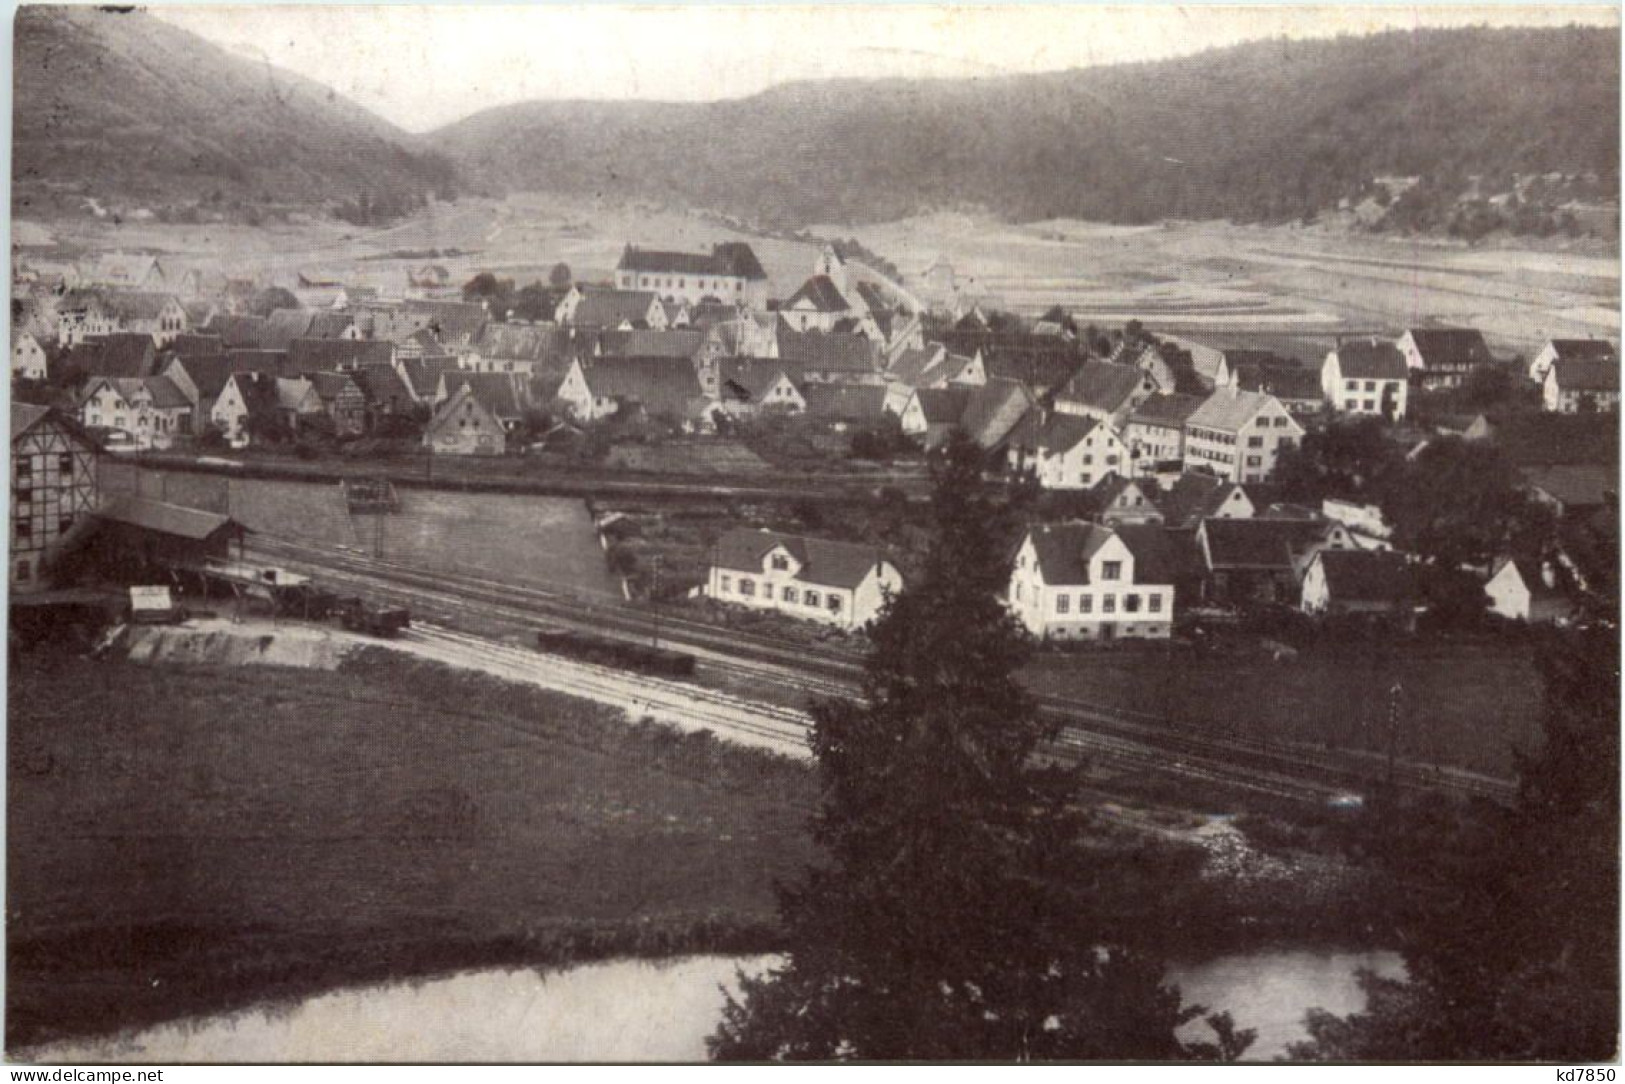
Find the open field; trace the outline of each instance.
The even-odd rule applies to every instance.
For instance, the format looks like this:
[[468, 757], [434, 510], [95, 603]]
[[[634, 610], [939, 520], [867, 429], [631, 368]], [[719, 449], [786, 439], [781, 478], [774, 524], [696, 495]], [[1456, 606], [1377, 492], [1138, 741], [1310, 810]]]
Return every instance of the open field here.
[[709, 740], [627, 725], [616, 712], [561, 696], [377, 652], [333, 672], [269, 668], [161, 667], [27, 655], [10, 670], [8, 745], [8, 1047], [71, 1033], [93, 1033], [354, 983], [494, 964], [546, 963], [624, 954], [767, 948], [774, 916], [771, 881], [790, 876], [812, 856], [803, 826], [813, 795], [805, 767]]
[[1382, 658], [1356, 648], [1304, 654], [1295, 660], [1200, 658], [1181, 652], [1177, 657], [1154, 650], [1041, 655], [1023, 674], [1035, 692], [1074, 696], [1221, 734], [1384, 753], [1389, 749], [1390, 690], [1397, 682], [1401, 686], [1399, 727], [1394, 736], [1397, 756], [1424, 763], [1442, 763], [1500, 777], [1513, 774], [1512, 749], [1539, 742], [1542, 689], [1531, 658], [1517, 647], [1431, 646], [1399, 646]]
[[1440, 241], [1359, 236], [1319, 228], [1238, 226], [1210, 222], [1127, 228], [1067, 220], [1013, 225], [961, 214], [937, 214], [849, 230], [914, 277], [939, 257], [948, 260], [964, 288], [1005, 307], [1033, 315], [1057, 303], [1076, 313], [1080, 321], [1111, 325], [1136, 317], [1160, 333], [1213, 332], [1241, 347], [1250, 344], [1249, 332], [1310, 338], [1327, 343], [1339, 332], [1386, 331], [1437, 321], [1466, 323], [1481, 329], [1498, 351], [1529, 355], [1549, 336], [1619, 335], [1620, 267], [1617, 249], [1592, 241], [1561, 248], [1475, 248]]

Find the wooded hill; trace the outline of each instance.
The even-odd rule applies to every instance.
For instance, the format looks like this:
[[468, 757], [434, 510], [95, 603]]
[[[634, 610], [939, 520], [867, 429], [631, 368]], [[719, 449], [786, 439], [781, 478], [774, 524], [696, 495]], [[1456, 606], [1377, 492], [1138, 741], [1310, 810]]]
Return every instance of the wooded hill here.
[[405, 206], [436, 190], [450, 192], [456, 167], [433, 153], [409, 147], [410, 136], [319, 83], [233, 55], [195, 35], [140, 12], [78, 7], [20, 7], [15, 20], [13, 147], [13, 207], [22, 214], [31, 201], [77, 202], [78, 197], [160, 203], [203, 200], [222, 205], [359, 201]]
[[489, 182], [515, 188], [622, 193], [679, 200], [784, 225], [882, 220], [930, 208], [976, 205], [1017, 220], [1065, 216], [1136, 222], [1168, 217], [1295, 218], [1359, 193], [1373, 175], [1423, 175], [1451, 185], [1470, 174], [1559, 171], [1616, 177], [1619, 152], [1619, 33], [1610, 28], [1427, 30], [1315, 41], [1270, 40], [1176, 59], [998, 79], [833, 81], [788, 84], [746, 99], [711, 103], [536, 102], [491, 109], [432, 133], [431, 143]]

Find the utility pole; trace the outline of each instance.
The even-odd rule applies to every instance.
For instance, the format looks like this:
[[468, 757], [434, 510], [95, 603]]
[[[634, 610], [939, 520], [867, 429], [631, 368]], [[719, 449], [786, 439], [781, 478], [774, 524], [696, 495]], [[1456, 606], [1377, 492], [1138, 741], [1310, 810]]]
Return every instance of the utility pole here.
[[1389, 790], [1395, 786], [1397, 739], [1400, 723], [1400, 707], [1402, 692], [1402, 684], [1396, 680], [1390, 691], [1388, 730], [1387, 778]]
[[651, 600], [653, 611], [653, 647], [659, 648], [659, 593], [662, 556], [657, 554], [652, 557], [653, 576], [651, 590]]

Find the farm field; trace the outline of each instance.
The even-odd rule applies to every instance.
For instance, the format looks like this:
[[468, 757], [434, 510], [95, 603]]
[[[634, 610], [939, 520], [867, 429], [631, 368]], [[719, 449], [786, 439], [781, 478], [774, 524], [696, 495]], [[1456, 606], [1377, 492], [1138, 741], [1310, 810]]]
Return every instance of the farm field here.
[[1291, 661], [1178, 657], [1156, 652], [1045, 653], [1024, 671], [1025, 682], [1036, 692], [1070, 695], [1223, 734], [1383, 753], [1388, 752], [1390, 688], [1400, 684], [1400, 723], [1394, 741], [1398, 756], [1424, 763], [1443, 763], [1505, 778], [1513, 773], [1512, 749], [1539, 742], [1542, 688], [1532, 659], [1516, 648], [1418, 647], [1378, 659], [1356, 649], [1305, 654]]
[[8, 742], [8, 1048], [77, 1032], [89, 1034], [362, 982], [485, 966], [557, 963], [617, 955], [762, 949], [775, 919], [772, 879], [792, 876], [813, 853], [802, 828], [814, 793], [804, 766], [692, 736], [629, 726], [611, 709], [461, 671], [406, 662], [375, 648], [335, 672], [258, 667], [142, 666], [28, 654], [11, 667]]
[[1252, 336], [1290, 335], [1328, 345], [1338, 333], [1387, 332], [1434, 321], [1467, 323], [1480, 328], [1496, 350], [1528, 356], [1549, 336], [1619, 335], [1620, 266], [1617, 251], [1592, 240], [1567, 249], [1475, 248], [1434, 241], [1352, 235], [1316, 227], [1240, 226], [1211, 222], [1125, 227], [1064, 220], [1013, 225], [967, 215], [943, 213], [847, 230], [915, 277], [940, 257], [950, 262], [963, 289], [994, 304], [1033, 316], [1058, 303], [1084, 321], [1109, 325], [1140, 318], [1151, 330], [1173, 334], [1209, 332], [1236, 346], [1252, 346]]

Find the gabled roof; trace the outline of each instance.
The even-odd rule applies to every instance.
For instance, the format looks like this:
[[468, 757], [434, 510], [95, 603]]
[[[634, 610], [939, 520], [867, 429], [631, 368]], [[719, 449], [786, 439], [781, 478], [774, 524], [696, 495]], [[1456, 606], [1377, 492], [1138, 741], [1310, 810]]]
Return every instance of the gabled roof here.
[[1129, 416], [1130, 422], [1181, 428], [1203, 402], [1205, 397], [1172, 393], [1160, 393], [1152, 395], [1140, 403]]
[[801, 566], [795, 579], [809, 585], [852, 589], [857, 587], [880, 562], [888, 560], [882, 551], [872, 546], [799, 536], [770, 531], [735, 528], [725, 533], [715, 544], [715, 562], [717, 567], [743, 572], [761, 572], [763, 558], [776, 547], [783, 546]]
[[224, 314], [217, 314], [205, 325], [204, 330], [210, 334], [218, 335], [226, 348], [244, 348], [257, 346], [261, 341], [266, 324], [265, 318], [256, 316]]
[[104, 310], [127, 321], [141, 320], [153, 321], [158, 319], [167, 305], [176, 299], [172, 294], [160, 292], [106, 291], [102, 296]]
[[1392, 342], [1377, 340], [1356, 340], [1343, 341], [1335, 348], [1340, 376], [1345, 379], [1368, 379], [1405, 380], [1408, 376], [1408, 367], [1403, 356]]
[[809, 383], [801, 389], [807, 404], [806, 411], [810, 417], [850, 421], [878, 418], [884, 413], [886, 387], [877, 385], [856, 385]]
[[1072, 522], [1062, 524], [1034, 526], [1027, 534], [1033, 545], [1039, 570], [1046, 584], [1054, 586], [1078, 586], [1090, 584], [1088, 561], [1116, 536], [1114, 530], [1093, 523]]
[[1321, 400], [1324, 394], [1319, 374], [1314, 371], [1300, 367], [1264, 367], [1256, 365], [1242, 365], [1231, 368], [1231, 377], [1236, 386], [1245, 391], [1273, 395], [1282, 400]]
[[1348, 602], [1403, 602], [1414, 593], [1413, 577], [1406, 559], [1398, 553], [1373, 550], [1336, 550], [1326, 549], [1319, 552], [1316, 558], [1321, 564], [1331, 600]]
[[469, 387], [476, 400], [491, 414], [505, 423], [519, 420], [523, 413], [521, 395], [516, 374], [495, 372], [481, 373], [458, 371], [446, 371], [443, 377], [448, 397], [464, 386]]
[[[1042, 395], [1064, 384], [1071, 376], [1078, 364], [1077, 354], [1069, 349], [1059, 349], [1051, 344], [1042, 349], [1016, 349], [1006, 345], [997, 345], [983, 349], [984, 369], [989, 377], [1002, 377], [1023, 382], [1037, 394]], [[975, 349], [973, 345], [966, 344], [958, 349]]]
[[973, 390], [961, 420], [961, 427], [984, 451], [996, 448], [1005, 441], [1027, 413], [1034, 407], [1036, 401], [1031, 391], [1019, 381], [991, 377], [987, 383]]
[[374, 366], [357, 370], [350, 374], [353, 380], [361, 390], [371, 407], [403, 408], [415, 401], [410, 389], [392, 366]]
[[1520, 472], [1527, 484], [1562, 504], [1565, 510], [1600, 507], [1606, 504], [1611, 493], [1617, 497], [1619, 490], [1619, 472], [1616, 464], [1568, 464], [1539, 467], [1525, 467]]
[[862, 303], [871, 313], [878, 314], [886, 312], [892, 307], [877, 285], [868, 281], [857, 281], [853, 288]]
[[1551, 379], [1554, 379], [1559, 389], [1566, 391], [1593, 392], [1620, 392], [1620, 368], [1617, 361], [1593, 358], [1558, 358], [1552, 365]]
[[1248, 568], [1287, 571], [1295, 570], [1294, 558], [1310, 544], [1324, 538], [1331, 525], [1323, 522], [1293, 519], [1226, 519], [1210, 518], [1203, 521], [1200, 530], [1207, 537], [1209, 558], [1213, 567]]
[[621, 330], [607, 329], [599, 333], [598, 340], [602, 356], [635, 357], [662, 357], [692, 359], [698, 352], [706, 337], [706, 331], [695, 329], [658, 330], [647, 329]]
[[1176, 584], [1200, 579], [1204, 572], [1201, 554], [1196, 544], [1193, 530], [1170, 529], [1154, 524], [1122, 524], [1113, 529], [1135, 557], [1135, 583], [1160, 584]]
[[268, 314], [263, 325], [259, 329], [253, 346], [260, 349], [287, 350], [295, 339], [309, 337], [316, 310], [296, 309], [277, 309]]
[[1027, 413], [1011, 435], [1012, 441], [1029, 450], [1035, 450], [1044, 455], [1063, 455], [1073, 449], [1098, 428], [1110, 432], [1099, 420], [1093, 417], [1053, 411], [1049, 412], [1035, 410]]
[[394, 344], [384, 340], [356, 340], [329, 338], [300, 338], [291, 341], [287, 348], [290, 363], [295, 370], [302, 373], [338, 370], [342, 368], [380, 366], [390, 366], [394, 353]]
[[1161, 512], [1155, 505], [1156, 487], [1153, 483], [1131, 478], [1115, 472], [1106, 475], [1091, 487], [1090, 493], [1099, 508], [1106, 509], [1128, 490], [1134, 489], [1147, 499], [1152, 511]]
[[421, 399], [431, 397], [436, 394], [442, 375], [460, 370], [455, 356], [444, 355], [403, 359], [398, 363], [401, 373], [413, 392]]
[[1198, 521], [1217, 514], [1234, 491], [1241, 488], [1234, 483], [1208, 474], [1197, 472], [1186, 472], [1179, 475], [1171, 487], [1156, 501], [1170, 527], [1194, 527]]
[[690, 321], [693, 326], [703, 330], [718, 324], [726, 324], [743, 318], [745, 312], [738, 306], [730, 303], [710, 302], [701, 302], [690, 308]]
[[1617, 361], [1617, 350], [1613, 343], [1606, 340], [1590, 339], [1554, 339], [1549, 341], [1557, 359], [1584, 359]]
[[781, 306], [782, 310], [795, 309], [804, 302], [814, 310], [823, 313], [839, 313], [849, 311], [851, 307], [843, 294], [831, 279], [826, 275], [813, 275]]
[[71, 415], [55, 408], [13, 401], [10, 405], [10, 439], [14, 444], [36, 427], [49, 421], [67, 431], [72, 437], [93, 450], [100, 451], [102, 446], [84, 428], [78, 420]]
[[355, 320], [351, 313], [318, 310], [313, 310], [304, 337], [315, 339], [337, 339], [343, 336], [354, 326]]
[[246, 533], [246, 528], [227, 516], [167, 503], [128, 496], [118, 496], [105, 500], [95, 513], [97, 518], [198, 541], [208, 540], [221, 532]]
[[434, 332], [442, 344], [457, 345], [472, 341], [490, 317], [484, 306], [476, 302], [426, 299], [408, 299], [403, 304], [404, 311], [429, 318], [426, 327]]
[[923, 349], [911, 348], [904, 350], [890, 366], [888, 375], [891, 380], [912, 387], [919, 387], [924, 381], [924, 375], [946, 357], [946, 347], [939, 343], [927, 343]]
[[1494, 360], [1481, 332], [1470, 328], [1451, 327], [1447, 328], [1411, 328], [1408, 332], [1422, 357], [1425, 369], [1454, 369], [1490, 363]]
[[797, 332], [781, 320], [776, 328], [779, 353], [782, 360], [800, 362], [807, 370], [866, 374], [878, 372], [879, 347], [863, 336], [837, 333]]
[[647, 249], [643, 249], [628, 245], [623, 251], [616, 270], [642, 273], [708, 276], [728, 276], [736, 273], [728, 260], [715, 254]]
[[1140, 370], [1132, 366], [1115, 364], [1091, 359], [1083, 363], [1066, 383], [1055, 392], [1056, 400], [1080, 403], [1110, 413], [1115, 413], [1123, 408], [1140, 388], [1145, 376]]
[[713, 253], [726, 263], [729, 273], [749, 281], [765, 281], [768, 276], [749, 243], [740, 241], [719, 242], [713, 246]]
[[624, 321], [635, 324], [647, 321], [651, 308], [657, 300], [654, 292], [593, 289], [585, 291], [573, 314], [571, 322], [578, 325], [615, 328]]
[[224, 353], [226, 347], [223, 339], [219, 334], [182, 334], [169, 341], [162, 349], [163, 355], [184, 357], [203, 355], [218, 355]]
[[918, 401], [923, 415], [928, 425], [954, 425], [958, 424], [970, 399], [970, 389], [964, 388], [917, 389], [914, 394]]
[[583, 373], [592, 397], [639, 402], [649, 414], [671, 414], [680, 418], [688, 416], [692, 402], [704, 395], [693, 366], [680, 359], [658, 358], [618, 357], [597, 359], [583, 366]]
[[[1492, 580], [1503, 572], [1507, 566], [1511, 565], [1531, 597], [1531, 601], [1564, 597], [1564, 590], [1555, 583], [1551, 585], [1546, 584], [1541, 564], [1524, 557], [1515, 558], [1508, 556], [1501, 556], [1493, 563], [1489, 579]], [[1559, 581], [1554, 567], [1554, 579]]]
[[153, 408], [162, 410], [188, 409], [192, 406], [191, 402], [176, 384], [166, 376], [153, 376], [145, 378], [142, 382], [146, 390], [151, 397]]
[[158, 354], [152, 337], [149, 333], [122, 332], [88, 339], [71, 347], [59, 360], [57, 370], [79, 376], [140, 377], [155, 375]]
[[569, 329], [551, 325], [525, 325], [490, 321], [485, 324], [471, 345], [472, 349], [484, 359], [544, 362], [564, 355], [570, 343]]
[[1217, 430], [1223, 432], [1235, 432], [1253, 418], [1271, 402], [1277, 402], [1272, 396], [1261, 393], [1232, 388], [1222, 388], [1214, 391], [1187, 419], [1187, 425]]
[[325, 403], [332, 403], [352, 388], [359, 392], [349, 375], [344, 373], [323, 371], [311, 373], [308, 377], [318, 397]]
[[275, 384], [275, 390], [278, 406], [285, 410], [296, 410], [300, 408], [312, 392], [312, 383], [303, 377], [295, 378], [277, 377]]
[[748, 402], [758, 402], [782, 378], [794, 380], [781, 363], [774, 359], [731, 358], [723, 360], [719, 368], [720, 381], [724, 387], [736, 389], [736, 396]]

